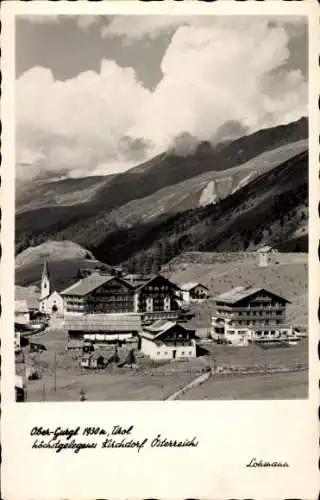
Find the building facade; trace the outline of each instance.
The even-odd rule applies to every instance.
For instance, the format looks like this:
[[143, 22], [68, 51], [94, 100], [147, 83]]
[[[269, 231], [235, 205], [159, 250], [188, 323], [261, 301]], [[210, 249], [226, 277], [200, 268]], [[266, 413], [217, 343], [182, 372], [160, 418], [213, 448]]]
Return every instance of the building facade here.
[[277, 250], [273, 249], [273, 248], [267, 245], [265, 245], [257, 250], [258, 263], [259, 267], [267, 267], [268, 265], [269, 264], [273, 262], [273, 259], [277, 253]]
[[290, 302], [278, 295], [268, 291], [263, 288], [246, 287], [238, 287], [228, 292], [220, 295], [216, 298], [212, 320], [211, 335], [214, 340], [229, 343], [236, 345], [246, 345], [252, 342], [259, 342], [293, 336], [293, 330], [292, 326], [286, 324], [286, 305]]
[[160, 275], [159, 275], [143, 279], [135, 285], [135, 311], [141, 314], [143, 324], [151, 324], [160, 319], [174, 321], [178, 318], [180, 310], [178, 299], [178, 287], [167, 279]]
[[54, 291], [48, 296], [41, 299], [40, 298], [39, 305], [39, 310], [41, 313], [50, 315], [55, 314], [63, 314], [64, 312], [64, 303], [63, 298], [58, 292]]
[[64, 315], [102, 314], [113, 313], [125, 313], [134, 312], [134, 287], [119, 277], [110, 275], [106, 275], [98, 273], [92, 273], [92, 274], [78, 281], [63, 291], [61, 295], [64, 301]]
[[140, 334], [140, 350], [146, 355], [155, 360], [178, 359], [186, 359], [196, 357], [196, 350], [195, 331], [187, 329], [181, 325], [177, 323], [169, 321], [164, 321], [160, 320], [149, 326], [145, 327]]

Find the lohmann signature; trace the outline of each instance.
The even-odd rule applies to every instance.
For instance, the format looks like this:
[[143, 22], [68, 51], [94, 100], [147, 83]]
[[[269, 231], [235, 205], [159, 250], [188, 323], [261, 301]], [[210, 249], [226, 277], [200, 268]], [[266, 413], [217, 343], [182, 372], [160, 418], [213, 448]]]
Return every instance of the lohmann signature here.
[[254, 459], [253, 457], [247, 465], [246, 463], [246, 467], [253, 468], [259, 468], [280, 467], [289, 467], [289, 465], [287, 462], [273, 461], [269, 461], [258, 459], [254, 457]]

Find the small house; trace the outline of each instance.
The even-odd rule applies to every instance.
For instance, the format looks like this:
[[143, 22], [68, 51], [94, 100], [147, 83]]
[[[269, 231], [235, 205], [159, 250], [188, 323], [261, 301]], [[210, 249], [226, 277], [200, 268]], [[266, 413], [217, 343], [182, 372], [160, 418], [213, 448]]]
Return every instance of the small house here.
[[186, 328], [180, 324], [173, 322], [160, 320], [151, 325], [144, 328], [140, 335], [140, 350], [146, 355], [155, 360], [174, 359], [184, 359], [196, 357], [196, 350], [195, 331]]
[[84, 353], [80, 361], [80, 366], [83, 368], [90, 368], [91, 366], [91, 355], [86, 353]]
[[15, 300], [15, 323], [22, 324], [28, 324], [30, 321], [30, 312], [26, 300]]
[[105, 353], [102, 351], [98, 349], [98, 350], [92, 353], [83, 353], [80, 363], [80, 366], [83, 368], [93, 369], [102, 368], [105, 366]]
[[200, 283], [194, 282], [183, 283], [180, 287], [181, 293], [180, 291], [180, 296], [183, 302], [187, 304], [194, 303], [198, 303], [203, 301], [207, 299], [208, 295], [208, 291], [209, 291], [207, 287]]
[[265, 267], [271, 262], [273, 254], [277, 251], [271, 247], [267, 245], [265, 245], [257, 250], [258, 259], [258, 263], [259, 267]]

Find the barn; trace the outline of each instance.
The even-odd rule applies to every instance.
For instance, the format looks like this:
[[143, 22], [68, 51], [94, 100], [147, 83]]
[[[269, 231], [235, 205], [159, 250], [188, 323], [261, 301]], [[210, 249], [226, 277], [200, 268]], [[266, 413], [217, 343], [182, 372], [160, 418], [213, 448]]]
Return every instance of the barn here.
[[141, 318], [139, 314], [132, 313], [120, 314], [91, 314], [79, 316], [65, 316], [64, 327], [67, 332], [68, 338], [68, 343], [73, 344], [80, 341], [85, 341], [94, 343], [119, 344], [125, 343], [135, 337], [137, 337], [141, 330]]

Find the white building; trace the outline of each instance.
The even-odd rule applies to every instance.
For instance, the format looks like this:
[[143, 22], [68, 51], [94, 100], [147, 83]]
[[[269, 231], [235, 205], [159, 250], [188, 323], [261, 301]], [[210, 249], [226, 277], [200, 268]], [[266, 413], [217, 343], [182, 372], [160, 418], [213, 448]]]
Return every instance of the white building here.
[[196, 303], [201, 302], [207, 299], [208, 295], [208, 288], [200, 283], [194, 282], [183, 283], [180, 287], [180, 296], [183, 302], [187, 304], [192, 303]]
[[51, 315], [54, 314], [63, 314], [64, 310], [64, 304], [62, 296], [55, 290], [51, 291], [51, 286], [49, 270], [47, 261], [45, 258], [44, 264], [41, 281], [41, 285], [39, 305], [39, 311], [43, 313]]
[[26, 300], [15, 300], [15, 322], [21, 324], [28, 324], [30, 321], [30, 312]]
[[39, 300], [39, 311], [43, 313], [51, 315], [54, 313], [59, 314], [63, 314], [64, 310], [64, 304], [63, 299], [59, 293], [55, 291], [54, 292], [49, 295], [49, 296]]
[[140, 334], [140, 350], [146, 355], [155, 360], [176, 359], [196, 358], [196, 350], [195, 331], [187, 329], [181, 325], [175, 322], [159, 320], [149, 327], [145, 327], [143, 331]]

